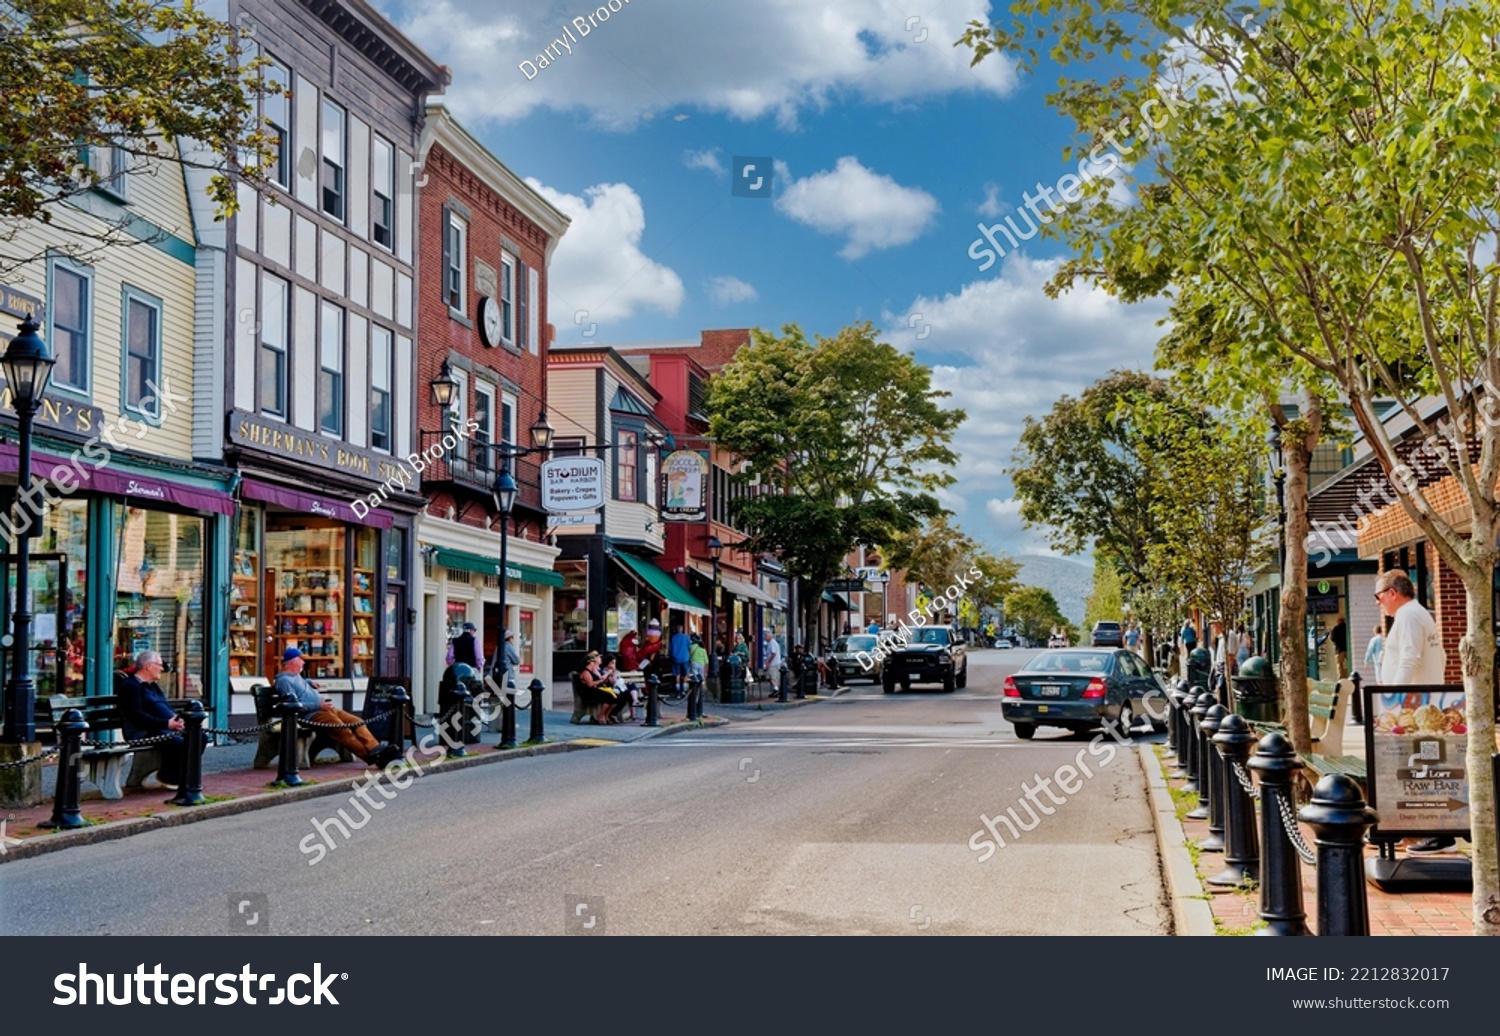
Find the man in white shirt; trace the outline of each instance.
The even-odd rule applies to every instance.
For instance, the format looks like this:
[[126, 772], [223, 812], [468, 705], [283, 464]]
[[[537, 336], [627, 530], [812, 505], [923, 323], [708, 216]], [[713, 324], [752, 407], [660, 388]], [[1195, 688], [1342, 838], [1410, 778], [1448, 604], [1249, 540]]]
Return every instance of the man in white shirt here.
[[[1437, 625], [1428, 610], [1415, 600], [1415, 589], [1407, 574], [1390, 570], [1379, 577], [1375, 594], [1381, 613], [1393, 620], [1384, 642], [1380, 667], [1380, 683], [1384, 685], [1432, 685], [1445, 683], [1446, 655]], [[1406, 844], [1406, 852], [1420, 854], [1441, 852], [1454, 847], [1457, 843], [1450, 837], [1438, 835]]]
[[779, 679], [779, 673], [782, 663], [782, 655], [780, 646], [769, 627], [764, 627], [762, 634], [762, 658], [767, 680], [774, 685]]
[[1380, 683], [1387, 685], [1414, 684], [1443, 684], [1446, 656], [1435, 620], [1425, 607], [1415, 600], [1415, 588], [1405, 573], [1390, 570], [1378, 579], [1375, 596], [1383, 615], [1393, 618], [1392, 625], [1385, 639], [1380, 671]]

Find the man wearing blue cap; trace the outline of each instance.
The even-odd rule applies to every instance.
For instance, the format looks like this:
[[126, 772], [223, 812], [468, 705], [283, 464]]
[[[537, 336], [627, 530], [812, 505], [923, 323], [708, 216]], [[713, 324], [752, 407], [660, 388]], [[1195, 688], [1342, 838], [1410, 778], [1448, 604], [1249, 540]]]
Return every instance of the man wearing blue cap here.
[[340, 724], [324, 731], [333, 742], [369, 764], [381, 767], [403, 755], [398, 747], [377, 741], [359, 717], [334, 707], [332, 700], [321, 696], [315, 685], [301, 675], [305, 663], [301, 652], [295, 647], [288, 647], [283, 655], [283, 669], [274, 681], [274, 689], [283, 697], [290, 695], [302, 704], [302, 717], [316, 724]]

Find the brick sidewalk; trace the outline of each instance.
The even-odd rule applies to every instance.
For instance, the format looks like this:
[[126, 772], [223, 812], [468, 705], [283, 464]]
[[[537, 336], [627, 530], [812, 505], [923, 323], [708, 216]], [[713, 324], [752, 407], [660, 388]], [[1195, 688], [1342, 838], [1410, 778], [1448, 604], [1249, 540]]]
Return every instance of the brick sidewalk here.
[[[1470, 893], [1462, 892], [1387, 893], [1366, 881], [1371, 935], [1455, 936], [1472, 934]], [[1196, 853], [1197, 878], [1208, 899], [1220, 935], [1252, 934], [1251, 930], [1262, 927], [1258, 917], [1258, 891], [1207, 886], [1205, 879], [1222, 869], [1222, 853]], [[1303, 903], [1309, 929], [1315, 932], [1317, 915], [1315, 867], [1299, 863], [1303, 889]], [[1190, 846], [1208, 836], [1207, 821], [1183, 818], [1193, 807], [1177, 801], [1177, 812]], [[1304, 842], [1311, 847], [1315, 836], [1306, 824], [1298, 824]], [[1185, 780], [1169, 778], [1167, 782], [1177, 800]], [[1367, 846], [1366, 858], [1374, 858], [1378, 850]], [[1166, 748], [1162, 746], [1157, 753], [1159, 762]], [[1451, 854], [1443, 854], [1436, 858], [1450, 858]], [[1460, 842], [1460, 848], [1467, 848], [1468, 843]]]

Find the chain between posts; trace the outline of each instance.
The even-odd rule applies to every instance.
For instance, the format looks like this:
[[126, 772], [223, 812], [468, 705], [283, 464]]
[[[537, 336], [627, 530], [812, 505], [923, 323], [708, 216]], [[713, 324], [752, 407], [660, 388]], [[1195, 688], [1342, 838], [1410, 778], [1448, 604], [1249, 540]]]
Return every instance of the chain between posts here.
[[397, 710], [393, 709], [352, 723], [324, 723], [302, 718], [297, 720], [299, 726], [304, 728], [329, 730], [336, 729], [352, 729], [382, 720], [394, 714]]
[[[1315, 855], [1302, 838], [1295, 818], [1286, 799], [1275, 793], [1269, 797], [1276, 802], [1277, 813], [1294, 849], [1305, 864], [1314, 865], [1316, 860]], [[1236, 778], [1247, 794], [1262, 802], [1262, 808], [1266, 808], [1265, 799], [1261, 790], [1255, 786], [1250, 776], [1237, 761], [1232, 768]]]
[[1255, 786], [1250, 776], [1238, 761], [1232, 764], [1234, 774], [1244, 791], [1256, 800], [1260, 800], [1262, 796], [1261, 790]]
[[80, 747], [100, 749], [143, 748], [165, 743], [177, 737], [178, 733], [174, 731], [164, 734], [145, 738], [130, 740], [110, 741], [80, 740]]
[[45, 749], [38, 755], [16, 760], [0, 763], [0, 770], [18, 769], [25, 766], [41, 762], [58, 754], [59, 748], [54, 746]]

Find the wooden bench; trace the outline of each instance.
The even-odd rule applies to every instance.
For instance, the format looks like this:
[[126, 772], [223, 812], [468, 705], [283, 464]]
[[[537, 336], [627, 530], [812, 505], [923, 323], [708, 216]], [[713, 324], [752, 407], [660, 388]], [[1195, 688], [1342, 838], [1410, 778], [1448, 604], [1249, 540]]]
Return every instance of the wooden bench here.
[[[98, 787], [104, 799], [115, 800], [123, 798], [125, 788], [141, 787], [146, 779], [160, 769], [165, 759], [159, 747], [133, 748], [123, 739], [123, 723], [116, 696], [69, 697], [56, 695], [49, 698], [54, 728], [68, 709], [77, 709], [90, 727], [83, 737], [90, 741], [116, 742], [113, 747], [84, 747], [79, 758], [79, 769], [82, 780]], [[187, 699], [168, 701], [174, 709], [186, 708]], [[122, 779], [127, 764], [130, 768], [122, 784]]]
[[[612, 696], [600, 690], [588, 687], [581, 681], [577, 672], [571, 672], [569, 676], [573, 697], [573, 709], [570, 723], [580, 724], [586, 716], [594, 723], [599, 723], [599, 715], [603, 707], [620, 703], [628, 704], [628, 699]], [[622, 680], [626, 674], [622, 674]], [[620, 693], [624, 694], [623, 688]]]
[[[1309, 680], [1309, 714], [1311, 722], [1311, 752], [1298, 756], [1305, 768], [1322, 777], [1336, 772], [1350, 777], [1364, 787], [1366, 783], [1366, 761], [1361, 757], [1344, 754], [1343, 742], [1350, 702], [1355, 694], [1360, 693], [1360, 678], [1357, 673], [1337, 682], [1318, 682]], [[1284, 724], [1256, 722], [1251, 725], [1262, 736], [1273, 731], [1286, 733]], [[1317, 720], [1322, 720], [1321, 729], [1316, 726]]]
[[[276, 708], [280, 698], [271, 685], [257, 684], [252, 689], [256, 710], [257, 725], [272, 723], [271, 727], [260, 732], [253, 768], [267, 770], [278, 757], [281, 749], [281, 725]], [[326, 749], [336, 751], [341, 762], [350, 762], [354, 758], [350, 751], [334, 742], [325, 730], [300, 729], [297, 736], [298, 756], [298, 768], [310, 768], [322, 751]]]

